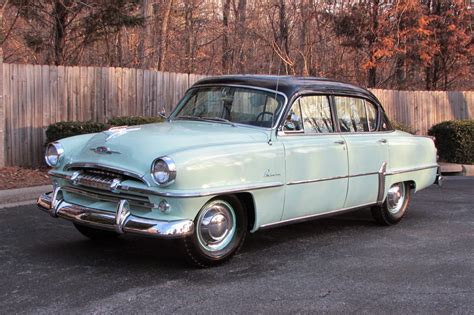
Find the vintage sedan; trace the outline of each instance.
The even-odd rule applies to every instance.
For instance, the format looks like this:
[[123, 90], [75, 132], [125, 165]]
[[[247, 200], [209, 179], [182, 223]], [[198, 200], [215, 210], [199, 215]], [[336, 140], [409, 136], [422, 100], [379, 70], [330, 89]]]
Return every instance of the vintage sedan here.
[[150, 125], [116, 127], [104, 132], [66, 138], [48, 145], [45, 158], [50, 170], [54, 191], [38, 197], [38, 207], [54, 216], [72, 221], [79, 232], [92, 239], [112, 238], [122, 234], [132, 234], [160, 238], [177, 239], [189, 261], [200, 267], [216, 265], [229, 259], [239, 250], [249, 232], [370, 207], [374, 218], [381, 225], [397, 224], [407, 212], [411, 194], [440, 181], [434, 143], [430, 137], [417, 136], [394, 130], [377, 98], [367, 90], [347, 84], [319, 78], [302, 78], [278, 76], [222, 76], [203, 79], [190, 88], [165, 122]]

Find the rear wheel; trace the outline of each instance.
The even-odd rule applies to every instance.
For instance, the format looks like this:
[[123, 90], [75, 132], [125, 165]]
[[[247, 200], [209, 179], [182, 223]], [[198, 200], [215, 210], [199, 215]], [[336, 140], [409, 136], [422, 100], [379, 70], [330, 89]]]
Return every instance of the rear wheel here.
[[194, 265], [202, 268], [214, 266], [222, 263], [230, 259], [241, 247], [246, 237], [248, 224], [246, 211], [239, 200], [234, 196], [225, 196], [216, 198], [208, 202], [199, 212], [194, 222], [195, 226], [194, 233], [190, 236], [183, 239], [183, 247], [184, 253], [188, 261]]
[[406, 213], [410, 200], [410, 188], [408, 183], [401, 182], [393, 185], [389, 188], [385, 202], [380, 206], [376, 206], [372, 207], [371, 211], [374, 218], [376, 222], [382, 225], [392, 225], [398, 223], [403, 217]]
[[119, 236], [117, 233], [110, 231], [102, 230], [88, 227], [80, 224], [74, 223], [74, 225], [79, 232], [83, 235], [92, 240], [102, 241], [106, 241], [115, 239]]

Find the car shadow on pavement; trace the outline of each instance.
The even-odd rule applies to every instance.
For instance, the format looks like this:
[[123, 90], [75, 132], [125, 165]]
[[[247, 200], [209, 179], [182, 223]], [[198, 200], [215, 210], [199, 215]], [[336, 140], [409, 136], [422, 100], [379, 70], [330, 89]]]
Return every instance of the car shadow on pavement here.
[[334, 234], [338, 234], [349, 229], [375, 229], [379, 228], [373, 219], [370, 213], [370, 209], [361, 209], [356, 211], [331, 217], [332, 218], [316, 219], [308, 221], [274, 228], [266, 230], [259, 231], [254, 234], [250, 234], [241, 252], [251, 252], [260, 251], [272, 247], [281, 245], [288, 242], [302, 241], [307, 240], [312, 240], [316, 243], [329, 238]]
[[[125, 236], [109, 242], [100, 242], [88, 240], [77, 232], [72, 226], [62, 226], [60, 235], [53, 236], [34, 248], [36, 262], [55, 260], [54, 263], [65, 267], [73, 265], [92, 267], [98, 267], [106, 265], [109, 269], [129, 267], [133, 266], [134, 270], [148, 270], [152, 269], [167, 270], [181, 270], [190, 268], [183, 258], [176, 240], [169, 241], [130, 236]], [[253, 259], [256, 252], [263, 251], [271, 248], [282, 247], [289, 242], [305, 242], [310, 241], [316, 245], [331, 239], [333, 234], [339, 234], [350, 229], [377, 228], [370, 215], [370, 210], [364, 210], [337, 216], [327, 219], [320, 219], [257, 232], [248, 236], [239, 256], [242, 263], [247, 259]], [[284, 251], [279, 255], [285, 255]]]

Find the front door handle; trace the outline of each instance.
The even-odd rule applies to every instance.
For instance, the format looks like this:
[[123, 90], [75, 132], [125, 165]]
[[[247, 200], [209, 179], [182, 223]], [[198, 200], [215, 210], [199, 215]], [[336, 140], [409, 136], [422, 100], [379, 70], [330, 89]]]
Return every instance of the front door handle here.
[[345, 141], [343, 140], [338, 140], [340, 141], [336, 141], [333, 143], [343, 145], [345, 144]]
[[378, 140], [379, 143], [383, 143], [383, 144], [387, 143], [387, 139], [382, 139]]

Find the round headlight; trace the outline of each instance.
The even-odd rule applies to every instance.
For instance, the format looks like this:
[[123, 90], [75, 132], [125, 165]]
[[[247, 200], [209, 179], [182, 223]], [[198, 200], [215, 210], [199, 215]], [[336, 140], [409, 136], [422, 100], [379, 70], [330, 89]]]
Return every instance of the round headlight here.
[[161, 157], [155, 160], [152, 165], [151, 171], [153, 180], [159, 185], [163, 186], [171, 184], [176, 178], [176, 167], [174, 162], [171, 158], [164, 156], [166, 157]]
[[64, 150], [61, 144], [57, 142], [53, 142], [53, 143], [48, 144], [47, 149], [46, 147], [45, 160], [46, 162], [49, 166], [54, 167], [58, 165], [61, 159], [64, 154]]

